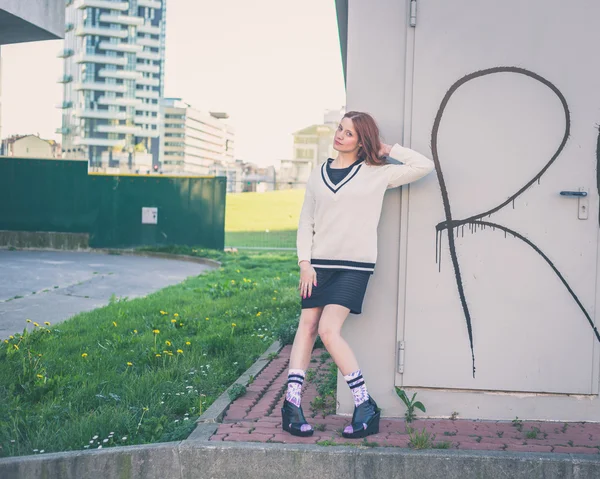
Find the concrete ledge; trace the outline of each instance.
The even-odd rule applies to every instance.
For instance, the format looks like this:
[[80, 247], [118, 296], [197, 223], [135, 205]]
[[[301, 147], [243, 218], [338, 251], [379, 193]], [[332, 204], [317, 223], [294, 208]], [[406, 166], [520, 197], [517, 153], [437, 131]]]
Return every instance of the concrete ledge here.
[[316, 477], [332, 479], [407, 478], [450, 479], [533, 479], [562, 478], [597, 479], [600, 475], [600, 459], [594, 457], [551, 453], [538, 454], [530, 453], [447, 451], [435, 450], [417, 451], [393, 448], [373, 448], [338, 446], [325, 447], [312, 445], [237, 443], [198, 441], [186, 441], [143, 446], [116, 447], [100, 450], [61, 453], [17, 458], [0, 459], [0, 476], [4, 479], [82, 479], [96, 477], [107, 479], [165, 479], [190, 479], [194, 478], [227, 479], [233, 478], [297, 479], [299, 470], [306, 477]]
[[151, 445], [122, 447], [97, 450], [45, 454], [41, 455], [0, 459], [0, 478], [5, 479], [83, 479], [99, 477], [105, 479], [121, 479], [136, 478], [153, 479], [178, 478], [182, 476], [179, 461], [178, 443], [164, 443]]
[[22, 249], [42, 249], [65, 250], [77, 250], [89, 248], [89, 234], [85, 233], [40, 232], [16, 231], [12, 231], [0, 230], [0, 247], [12, 247]]

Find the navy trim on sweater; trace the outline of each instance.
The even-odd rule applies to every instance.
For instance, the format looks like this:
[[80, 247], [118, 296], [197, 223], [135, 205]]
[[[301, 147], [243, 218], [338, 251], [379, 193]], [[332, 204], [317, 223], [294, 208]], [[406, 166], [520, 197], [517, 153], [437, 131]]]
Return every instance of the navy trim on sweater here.
[[328, 161], [325, 161], [321, 166], [321, 175], [324, 183], [334, 194], [338, 192], [341, 188], [352, 180], [357, 174], [362, 166], [362, 160], [354, 163], [351, 167], [354, 168], [354, 172], [351, 172], [334, 187], [332, 187], [329, 183], [333, 183], [329, 177], [327, 173], [327, 169]]
[[375, 263], [359, 262], [354, 261], [338, 260], [316, 259], [311, 259], [311, 264], [316, 268], [339, 269], [345, 269], [363, 271], [374, 272]]

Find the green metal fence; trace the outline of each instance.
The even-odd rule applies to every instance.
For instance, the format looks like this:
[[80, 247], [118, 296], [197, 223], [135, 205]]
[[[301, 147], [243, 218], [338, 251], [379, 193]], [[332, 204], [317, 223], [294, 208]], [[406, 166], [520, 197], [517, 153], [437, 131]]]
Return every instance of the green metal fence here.
[[[224, 249], [226, 177], [172, 177], [161, 175], [88, 175], [86, 161], [0, 158], [0, 230], [21, 231], [88, 233], [90, 247], [130, 247], [144, 245], [193, 245], [209, 248]], [[148, 209], [150, 222], [142, 223], [142, 208]]]

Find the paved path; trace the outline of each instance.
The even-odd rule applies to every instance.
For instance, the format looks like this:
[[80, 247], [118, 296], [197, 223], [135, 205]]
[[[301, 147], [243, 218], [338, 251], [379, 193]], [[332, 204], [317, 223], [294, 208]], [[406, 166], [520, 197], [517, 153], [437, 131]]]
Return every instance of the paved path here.
[[[315, 369], [314, 381], [304, 380], [302, 403], [306, 417], [315, 429], [314, 435], [306, 438], [296, 437], [282, 431], [280, 409], [283, 404], [291, 346], [286, 346], [281, 351], [278, 358], [272, 360], [248, 387], [246, 394], [232, 403], [211, 441], [274, 442], [293, 444], [310, 444], [335, 445], [348, 444], [360, 446], [364, 439], [345, 439], [340, 435], [350, 418], [333, 414], [324, 414], [310, 406], [317, 395], [315, 384], [328, 370], [331, 359], [322, 360], [321, 355], [325, 350], [314, 350], [309, 368]], [[425, 430], [431, 434], [432, 444], [446, 443], [449, 449], [470, 450], [491, 450], [521, 452], [545, 452], [600, 455], [600, 423], [566, 423], [526, 421], [516, 425], [509, 421], [485, 421], [438, 419], [418, 419], [411, 424], [416, 431]], [[404, 419], [386, 418], [380, 420], [380, 432], [367, 438], [370, 445], [409, 448], [410, 439]]]
[[188, 277], [198, 275], [212, 267], [190, 262], [146, 257], [80, 252], [16, 251], [0, 250], [0, 340], [24, 329], [26, 318], [41, 323], [48, 321], [54, 324], [81, 312], [91, 310], [108, 304], [112, 295], [131, 298], [143, 296], [167, 286], [179, 283]]

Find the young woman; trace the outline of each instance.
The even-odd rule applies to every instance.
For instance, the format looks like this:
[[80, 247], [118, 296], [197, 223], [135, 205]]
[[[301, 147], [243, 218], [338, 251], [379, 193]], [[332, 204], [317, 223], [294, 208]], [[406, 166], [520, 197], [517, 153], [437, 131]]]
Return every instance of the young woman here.
[[416, 151], [397, 145], [392, 146], [381, 143], [378, 128], [372, 117], [366, 113], [351, 111], [344, 115], [335, 134], [334, 149], [339, 153], [335, 159], [329, 159], [312, 171], [308, 180], [297, 235], [297, 250], [300, 273], [299, 289], [301, 294], [302, 310], [291, 352], [286, 396], [282, 410], [282, 428], [296, 436], [311, 436], [314, 430], [306, 421], [301, 406], [301, 389], [317, 333], [346, 380], [353, 394], [355, 407], [351, 422], [343, 431], [343, 436], [349, 438], [364, 437], [378, 432], [380, 412], [375, 401], [370, 397], [355, 355], [340, 333], [344, 321], [350, 313], [361, 314], [363, 299], [370, 276], [374, 270], [377, 254], [377, 228], [386, 189], [409, 183], [427, 175], [435, 168], [433, 162]]

